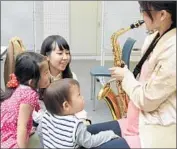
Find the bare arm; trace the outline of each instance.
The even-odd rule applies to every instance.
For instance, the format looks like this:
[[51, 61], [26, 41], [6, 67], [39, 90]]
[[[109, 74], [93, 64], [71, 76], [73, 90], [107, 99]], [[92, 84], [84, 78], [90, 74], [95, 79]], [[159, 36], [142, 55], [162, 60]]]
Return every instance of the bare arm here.
[[32, 113], [33, 109], [33, 107], [31, 105], [27, 104], [21, 104], [20, 106], [18, 119], [17, 128], [17, 143], [20, 149], [21, 148], [27, 148], [28, 143], [27, 140], [27, 127], [28, 121]]

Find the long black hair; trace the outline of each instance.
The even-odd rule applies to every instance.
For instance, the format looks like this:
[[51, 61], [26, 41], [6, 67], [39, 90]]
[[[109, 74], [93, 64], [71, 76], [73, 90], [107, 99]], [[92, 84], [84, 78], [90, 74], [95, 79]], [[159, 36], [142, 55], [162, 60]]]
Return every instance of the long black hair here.
[[153, 18], [151, 14], [151, 11], [148, 11], [152, 8], [155, 10], [159, 11], [161, 10], [165, 10], [171, 14], [171, 18], [173, 23], [172, 24], [173, 27], [176, 27], [176, 1], [139, 1], [139, 3], [142, 10], [143, 8], [143, 11], [145, 11], [151, 19], [153, 22]]
[[[57, 45], [59, 49], [63, 51], [63, 50], [67, 50], [70, 51], [70, 48], [67, 42], [62, 36], [58, 35], [52, 35], [50, 36], [49, 36], [44, 40], [42, 44], [40, 53], [45, 56], [49, 56], [50, 55], [52, 51], [56, 49], [56, 47]], [[70, 62], [69, 62], [62, 74], [63, 78], [73, 78], [71, 70], [69, 64], [70, 66]], [[54, 45], [56, 46], [53, 46]], [[70, 56], [71, 58], [71, 55]]]
[[[20, 84], [25, 85], [29, 85], [28, 81], [32, 79], [34, 84], [34, 87], [32, 88], [36, 89], [38, 85], [38, 82], [40, 78], [40, 71], [39, 66], [38, 64], [47, 59], [42, 55], [37, 53], [31, 52], [24, 52], [20, 54], [16, 57], [15, 65], [15, 69], [14, 73], [16, 76], [19, 83]], [[0, 100], [1, 102], [9, 98], [13, 93], [13, 91], [17, 88], [9, 88], [7, 86], [5, 92], [1, 92], [1, 98]]]

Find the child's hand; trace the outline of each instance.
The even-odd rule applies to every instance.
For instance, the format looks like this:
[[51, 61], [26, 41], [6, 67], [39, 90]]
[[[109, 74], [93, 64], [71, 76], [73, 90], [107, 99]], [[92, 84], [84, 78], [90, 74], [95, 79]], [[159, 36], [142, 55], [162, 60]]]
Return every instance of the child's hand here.
[[36, 130], [36, 127], [32, 127], [30, 134], [30, 136], [34, 134]]
[[87, 119], [84, 119], [83, 122], [85, 125], [91, 125], [91, 120]]
[[107, 132], [111, 138], [111, 140], [116, 139], [121, 137], [113, 132], [115, 131], [110, 130], [107, 130]]
[[120, 138], [120, 136], [116, 134], [115, 134], [113, 138], [111, 139], [115, 139]]
[[114, 134], [112, 139], [116, 139], [121, 137], [113, 132]]

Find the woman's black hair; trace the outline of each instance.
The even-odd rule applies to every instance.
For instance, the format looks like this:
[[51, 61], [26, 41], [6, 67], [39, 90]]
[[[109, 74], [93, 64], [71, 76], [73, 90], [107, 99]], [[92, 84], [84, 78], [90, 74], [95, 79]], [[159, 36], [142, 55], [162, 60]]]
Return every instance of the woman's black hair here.
[[[25, 85], [29, 85], [28, 82], [31, 78], [33, 81], [34, 87], [32, 88], [36, 89], [38, 85], [38, 82], [40, 78], [40, 69], [38, 64], [45, 60], [45, 57], [42, 55], [37, 53], [31, 52], [24, 52], [20, 54], [16, 57], [15, 64], [15, 70], [14, 74], [15, 74], [19, 83], [20, 84]], [[1, 102], [9, 98], [13, 93], [13, 91], [17, 88], [9, 88], [7, 86], [5, 92], [1, 92], [1, 98], [0, 100]]]
[[165, 10], [171, 14], [172, 22], [173, 20], [172, 26], [175, 27], [176, 27], [176, 1], [139, 1], [140, 6], [142, 10], [146, 12], [153, 22], [153, 16], [152, 18], [151, 11], [149, 11], [153, 9], [152, 8], [155, 10], [159, 11], [161, 10]]
[[79, 83], [78, 81], [71, 78], [64, 78], [66, 79], [62, 79], [52, 82], [49, 86], [49, 87], [45, 89], [44, 94], [44, 103], [46, 107], [46, 108], [51, 114], [62, 115], [63, 111], [63, 103], [66, 101], [70, 102], [71, 96], [71, 87], [75, 85], [77, 85], [79, 88]]
[[[70, 48], [67, 42], [62, 36], [56, 35], [52, 35], [50, 36], [49, 36], [44, 40], [42, 44], [40, 53], [45, 56], [47, 56], [51, 54], [52, 50], [55, 50], [57, 45], [61, 51], [66, 50], [70, 51]], [[63, 78], [73, 78], [71, 70], [69, 64], [70, 66], [70, 62], [69, 62], [62, 74]], [[53, 46], [54, 45], [56, 46]]]

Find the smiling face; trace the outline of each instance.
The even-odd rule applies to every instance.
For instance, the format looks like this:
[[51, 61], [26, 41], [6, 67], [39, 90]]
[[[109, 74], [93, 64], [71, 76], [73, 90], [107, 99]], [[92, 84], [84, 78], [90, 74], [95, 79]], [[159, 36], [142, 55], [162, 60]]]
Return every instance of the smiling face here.
[[50, 70], [52, 75], [54, 76], [59, 74], [59, 73], [64, 71], [66, 68], [66, 67], [69, 63], [71, 58], [70, 53], [70, 51], [66, 49], [60, 49], [56, 43], [53, 43], [52, 47], [53, 46], [55, 47], [54, 50], [53, 49], [48, 57]]

